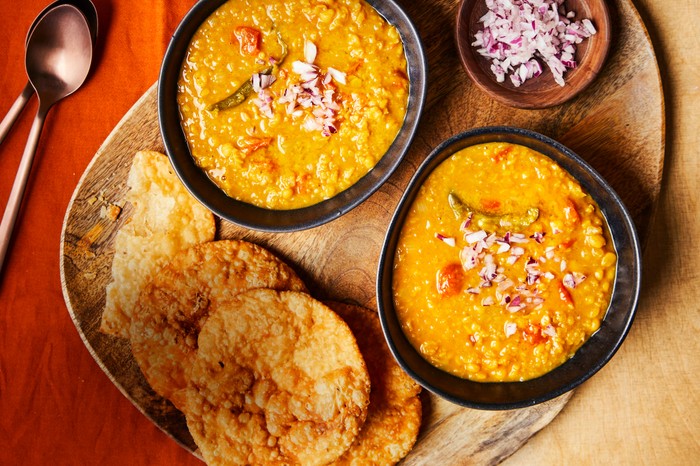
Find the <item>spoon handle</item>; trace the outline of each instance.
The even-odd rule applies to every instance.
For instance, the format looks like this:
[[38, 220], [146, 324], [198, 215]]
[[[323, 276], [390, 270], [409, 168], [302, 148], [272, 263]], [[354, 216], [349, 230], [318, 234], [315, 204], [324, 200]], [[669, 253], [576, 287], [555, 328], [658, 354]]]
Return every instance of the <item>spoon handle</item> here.
[[34, 93], [34, 89], [28, 81], [25, 88], [15, 101], [6, 115], [0, 123], [0, 145], [9, 132], [13, 124], [20, 114], [23, 108]]
[[12, 234], [15, 222], [17, 218], [37, 146], [39, 141], [46, 113], [46, 108], [45, 110], [40, 103], [39, 109], [35, 117], [29, 134], [28, 139], [8, 200], [2, 220], [0, 223], [0, 273], [1, 271]]

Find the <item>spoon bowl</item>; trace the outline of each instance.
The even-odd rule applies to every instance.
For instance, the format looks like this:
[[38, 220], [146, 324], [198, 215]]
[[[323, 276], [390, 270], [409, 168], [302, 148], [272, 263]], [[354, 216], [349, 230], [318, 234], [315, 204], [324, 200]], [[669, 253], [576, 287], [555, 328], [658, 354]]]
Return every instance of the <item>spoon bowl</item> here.
[[92, 61], [92, 39], [90, 27], [82, 12], [76, 6], [66, 4], [57, 6], [46, 13], [39, 21], [30, 33], [27, 43], [25, 65], [29, 80], [36, 92], [39, 101], [39, 105], [7, 204], [0, 226], [0, 268], [2, 267], [22, 200], [33, 159], [47, 112], [55, 103], [76, 91], [84, 82], [89, 72]]
[[84, 16], [89, 26], [93, 47], [96, 43], [98, 31], [98, 19], [96, 7], [91, 0], [57, 0], [47, 6], [39, 13], [30, 27], [27, 34], [26, 43], [28, 44], [31, 35], [39, 21], [49, 12], [56, 7], [62, 5], [71, 5], [79, 9]]
[[42, 18], [30, 35], [27, 47], [25, 64], [27, 73], [40, 101], [40, 108], [42, 103], [48, 108], [59, 100], [75, 92], [85, 80], [89, 71], [92, 57], [92, 41], [87, 22], [81, 11], [72, 5], [64, 4], [56, 7]]
[[[97, 11], [91, 0], [56, 0], [43, 9], [37, 16], [28, 30], [25, 47], [36, 26], [45, 15], [57, 6], [66, 4], [75, 6], [82, 12], [90, 28], [90, 32], [93, 46], [94, 47], [97, 39], [98, 29], [98, 22]], [[21, 113], [24, 107], [34, 93], [34, 89], [31, 83], [27, 81], [26, 85], [11, 107], [6, 115], [0, 123], [0, 144], [2, 142], [14, 123]]]

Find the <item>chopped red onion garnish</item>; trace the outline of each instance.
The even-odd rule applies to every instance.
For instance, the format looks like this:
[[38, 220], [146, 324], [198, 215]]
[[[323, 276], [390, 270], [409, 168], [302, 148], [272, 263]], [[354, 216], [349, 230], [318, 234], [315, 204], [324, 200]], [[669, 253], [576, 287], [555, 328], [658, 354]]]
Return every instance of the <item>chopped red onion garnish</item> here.
[[274, 113], [272, 107], [272, 99], [268, 92], [264, 89], [259, 92], [257, 99], [254, 99], [254, 103], [259, 109], [264, 116], [270, 119], [274, 117]]
[[316, 119], [311, 117], [307, 117], [304, 121], [303, 124], [304, 128], [309, 131], [314, 131], [318, 130], [319, 131], [323, 130], [323, 125], [316, 120]]
[[435, 233], [435, 237], [449, 246], [454, 247], [455, 247], [456, 243], [456, 241], [454, 237], [448, 237], [439, 233]]
[[305, 62], [299, 61], [292, 62], [292, 71], [299, 75], [302, 83], [290, 86], [280, 99], [280, 103], [286, 104], [286, 113], [296, 118], [304, 114], [303, 109], [311, 109], [312, 117], [308, 116], [303, 123], [303, 127], [309, 131], [320, 131], [324, 137], [328, 137], [337, 132], [338, 128], [336, 120], [337, 113], [341, 108], [337, 100], [338, 95], [333, 80], [345, 85], [346, 79], [346, 74], [330, 67], [324, 75], [314, 63], [317, 53], [317, 47], [312, 41], [305, 41], [304, 48], [304, 54]]
[[[313, 74], [318, 75], [318, 67], [312, 64], [306, 62], [298, 61], [294, 61], [292, 64], [292, 71], [300, 75]], [[306, 81], [310, 79], [302, 79]]]
[[539, 267], [539, 262], [531, 257], [530, 256], [525, 266], [526, 276], [526, 282], [528, 285], [532, 285], [537, 282], [541, 274]]
[[263, 115], [268, 118], [273, 118], [274, 115], [272, 107], [272, 103], [273, 99], [268, 90], [272, 83], [276, 82], [276, 77], [272, 75], [257, 73], [252, 75], [251, 82], [253, 89], [258, 95], [258, 96], [253, 102], [259, 109]]
[[254, 91], [258, 92], [262, 89], [260, 83], [260, 76], [262, 76], [258, 73], [252, 75], [251, 79], [251, 83]]
[[260, 86], [263, 90], [269, 87], [276, 81], [276, 77], [274, 75], [270, 74], [261, 74], [260, 77]]
[[562, 284], [568, 288], [573, 289], [584, 281], [585, 281], [586, 277], [585, 275], [577, 272], [571, 273], [566, 273], [562, 279]]
[[328, 71], [328, 75], [332, 76], [333, 79], [341, 84], [346, 84], [346, 75], [345, 73], [335, 69], [331, 67], [329, 67], [327, 71]]
[[538, 243], [541, 244], [544, 240], [545, 232], [535, 232], [534, 234], [529, 237], [532, 238]]
[[506, 338], [511, 336], [516, 333], [517, 329], [517, 325], [516, 324], [511, 322], [507, 322], [504, 326], [504, 331]]
[[460, 226], [460, 230], [466, 232], [470, 225], [472, 221], [473, 216], [473, 212], [470, 212], [467, 217], [462, 223]]
[[517, 312], [525, 308], [525, 304], [523, 304], [521, 296], [517, 295], [508, 303], [507, 304], [507, 310], [512, 313]]
[[556, 330], [554, 326], [550, 324], [542, 330], [542, 334], [547, 335], [553, 338], [557, 336]]
[[540, 60], [549, 67], [557, 83], [561, 86], [565, 85], [563, 77], [565, 71], [576, 67], [575, 56], [575, 46], [597, 32], [590, 20], [572, 21], [575, 14], [565, 11], [564, 0], [485, 0], [489, 10], [479, 21], [484, 27], [475, 34], [473, 45], [481, 55], [491, 60], [491, 69], [499, 83], [504, 81], [507, 76], [516, 88], [529, 79], [540, 75], [542, 71]]
[[597, 32], [596, 28], [594, 26], [590, 20], [586, 18], [582, 20], [582, 23], [585, 29], [592, 35], [596, 34]]
[[511, 234], [509, 237], [509, 243], [527, 243], [528, 241], [527, 237], [524, 234], [520, 233], [514, 233], [516, 234]]
[[467, 243], [472, 244], [476, 243], [485, 239], [488, 235], [485, 230], [481, 230], [467, 235], [465, 235], [465, 239]]
[[492, 233], [486, 237], [483, 241], [483, 245], [485, 249], [489, 248], [496, 243], [496, 237], [495, 233]]
[[337, 127], [332, 124], [327, 123], [324, 127], [322, 134], [323, 136], [328, 137], [333, 134], [337, 132]]
[[510, 250], [511, 248], [510, 244], [506, 243], [508, 242], [497, 241], [496, 243], [500, 246], [499, 247], [497, 251], [498, 254], [504, 253]]
[[276, 76], [258, 73], [252, 75], [251, 83], [254, 91], [259, 93], [262, 90], [267, 88], [276, 81]]
[[472, 247], [464, 247], [460, 253], [460, 260], [464, 269], [469, 270], [475, 268], [478, 262], [478, 252]]
[[[486, 264], [479, 273], [479, 276], [486, 282], [490, 283], [497, 275], [496, 270], [496, 265], [493, 263], [486, 263]], [[489, 257], [491, 256], [486, 256]]]
[[505, 291], [510, 288], [514, 285], [514, 283], [511, 279], [507, 279], [500, 282], [497, 288], [500, 291]]
[[555, 248], [551, 246], [545, 249], [545, 257], [548, 259], [553, 259], [555, 255]]
[[569, 273], [566, 273], [562, 279], [562, 283], [565, 287], [570, 288], [575, 288], [576, 284], [573, 275]]
[[306, 62], [309, 63], [313, 63], [315, 60], [317, 52], [317, 48], [313, 42], [306, 40], [304, 46], [304, 57]]
[[532, 285], [538, 280], [540, 275], [538, 274], [532, 274], [528, 273], [526, 279], [528, 285]]

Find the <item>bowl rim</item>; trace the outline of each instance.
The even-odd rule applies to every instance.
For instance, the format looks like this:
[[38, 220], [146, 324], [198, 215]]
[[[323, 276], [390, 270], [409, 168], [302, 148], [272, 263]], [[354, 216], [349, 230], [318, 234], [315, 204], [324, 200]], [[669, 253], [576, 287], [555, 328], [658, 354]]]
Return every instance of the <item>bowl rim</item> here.
[[[575, 87], [571, 85], [566, 75], [567, 88], [549, 88], [544, 90], [534, 91], [525, 87], [515, 88], [497, 82], [492, 75], [481, 70], [474, 70], [470, 63], [469, 55], [477, 63], [482, 59], [471, 44], [470, 16], [477, 0], [460, 0], [457, 10], [454, 31], [454, 38], [459, 58], [463, 68], [480, 90], [492, 98], [511, 107], [525, 109], [542, 109], [559, 105], [572, 99], [582, 92], [592, 84], [600, 73], [610, 51], [612, 32], [612, 17], [609, 6], [605, 0], [581, 0], [587, 3], [596, 3], [601, 9], [602, 14], [600, 20], [596, 25], [597, 33], [588, 39], [587, 50], [589, 46], [599, 47], [599, 52], [590, 63]], [[535, 101], [522, 100], [524, 95], [535, 95], [539, 98]], [[582, 63], [579, 63], [578, 69], [568, 71], [567, 74], [582, 72]], [[552, 89], [559, 92], [551, 93]]]
[[190, 193], [200, 202], [221, 218], [243, 227], [264, 232], [281, 233], [305, 230], [325, 224], [345, 214], [363, 202], [378, 190], [394, 172], [404, 157], [414, 138], [422, 115], [427, 93], [428, 69], [424, 46], [417, 28], [401, 6], [393, 0], [365, 0], [381, 16], [398, 30], [404, 45], [409, 81], [409, 93], [404, 120], [392, 144], [371, 170], [351, 186], [330, 198], [303, 208], [274, 210], [255, 206], [229, 197], [195, 164], [181, 126], [179, 110], [176, 99], [177, 83], [182, 62], [192, 36], [204, 21], [229, 0], [212, 0], [205, 2], [197, 2], [187, 13], [174, 32], [163, 59], [158, 80], [158, 121], [165, 150], [177, 175]]
[[[473, 129], [457, 134], [439, 144], [423, 161], [411, 179], [395, 210], [386, 233], [379, 259], [376, 283], [377, 307], [385, 339], [395, 359], [403, 370], [427, 390], [453, 403], [470, 408], [486, 410], [503, 410], [523, 408], [544, 402], [569, 392], [597, 373], [617, 352], [629, 332], [635, 316], [640, 293], [642, 264], [639, 239], [631, 216], [615, 191], [587, 162], [562, 144], [535, 131], [510, 126], [489, 126]], [[476, 382], [454, 376], [431, 365], [412, 347], [400, 328], [394, 307], [392, 287], [393, 267], [396, 246], [405, 217], [420, 187], [435, 167], [451, 155], [463, 148], [482, 143], [500, 141], [524, 145], [538, 151], [556, 162], [577, 180], [598, 204], [607, 222], [619, 258], [611, 301], [599, 328], [570, 359], [543, 376], [522, 382]], [[595, 183], [602, 193], [592, 193], [589, 183]], [[589, 353], [596, 357], [593, 361], [583, 365]], [[464, 396], [475, 392], [485, 393], [489, 396]], [[609, 203], [604, 204], [600, 196], [608, 196]], [[441, 379], [438, 385], [431, 381], [430, 377]], [[549, 147], [551, 151], [543, 152], [541, 147]], [[548, 388], [544, 390], [537, 386], [542, 383]], [[582, 172], [572, 174], [572, 167]], [[582, 173], [587, 179], [579, 179]], [[558, 154], [558, 159], [549, 154]]]

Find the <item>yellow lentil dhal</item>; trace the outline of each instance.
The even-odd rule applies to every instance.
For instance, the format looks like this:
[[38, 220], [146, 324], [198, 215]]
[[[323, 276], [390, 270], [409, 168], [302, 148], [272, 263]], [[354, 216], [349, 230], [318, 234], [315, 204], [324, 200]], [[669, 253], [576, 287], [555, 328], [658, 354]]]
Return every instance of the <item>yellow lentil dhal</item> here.
[[575, 179], [550, 159], [526, 147], [504, 143], [491, 143], [469, 147], [453, 155], [437, 167], [422, 186], [411, 207], [401, 231], [394, 264], [393, 291], [396, 310], [404, 332], [414, 347], [433, 365], [460, 377], [478, 381], [523, 381], [543, 375], [566, 361], [599, 327], [610, 301], [617, 260], [607, 226], [598, 206]]
[[[305, 207], [325, 200], [350, 187], [375, 166], [396, 137], [405, 116], [408, 96], [408, 84], [405, 55], [399, 32], [363, 0], [231, 0], [219, 8], [198, 30], [191, 41], [179, 80], [178, 100], [183, 128], [195, 161], [220, 188], [233, 198], [265, 208], [286, 209]], [[258, 88], [240, 105], [223, 110], [209, 108], [233, 93], [244, 83], [273, 64], [274, 81], [257, 95]], [[259, 34], [254, 53], [244, 54], [234, 32], [238, 28], [249, 28]], [[315, 67], [317, 82], [299, 73], [298, 61]], [[309, 106], [299, 104], [306, 93], [317, 94], [325, 101], [314, 100]], [[311, 64], [307, 60], [308, 43], [317, 49]], [[298, 100], [289, 103], [290, 91], [302, 91]], [[284, 43], [289, 52], [280, 65]]]

